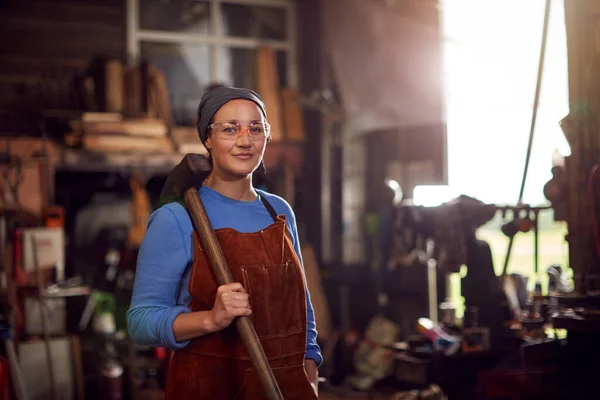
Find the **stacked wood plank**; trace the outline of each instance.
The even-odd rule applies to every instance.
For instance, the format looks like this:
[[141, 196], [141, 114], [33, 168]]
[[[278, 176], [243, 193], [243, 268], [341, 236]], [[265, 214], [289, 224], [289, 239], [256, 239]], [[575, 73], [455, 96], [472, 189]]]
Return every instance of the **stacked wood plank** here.
[[[182, 154], [207, 152], [198, 137], [195, 126], [176, 126], [172, 118], [167, 84], [163, 71], [148, 64], [131, 67], [126, 67], [116, 59], [106, 61], [101, 68], [101, 80], [89, 80], [84, 87], [87, 101], [86, 108], [91, 111], [82, 114], [79, 118], [70, 122], [71, 132], [64, 139], [68, 145], [95, 152], [108, 152], [177, 153]], [[271, 125], [271, 137], [273, 141], [300, 142], [304, 141], [304, 127], [298, 91], [291, 87], [280, 88], [275, 49], [268, 47], [260, 47], [257, 54], [257, 90], [263, 98], [268, 111], [268, 120]]]
[[72, 130], [65, 138], [65, 142], [69, 145], [94, 152], [129, 152], [162, 153], [173, 151], [173, 146], [167, 135], [168, 127], [163, 120], [151, 118], [123, 119], [120, 114], [106, 113], [96, 113], [92, 116], [84, 114], [81, 119], [69, 122]]
[[[202, 153], [206, 152], [198, 137], [195, 127], [177, 127], [172, 120], [168, 89], [163, 71], [148, 64], [125, 68], [119, 60], [108, 60], [103, 67], [102, 79], [98, 81], [89, 78], [85, 87], [87, 103], [87, 109], [92, 111], [83, 113], [78, 119], [70, 121], [71, 133], [65, 137], [65, 144], [95, 152], [181, 153]], [[105, 112], [96, 112], [99, 108]]]

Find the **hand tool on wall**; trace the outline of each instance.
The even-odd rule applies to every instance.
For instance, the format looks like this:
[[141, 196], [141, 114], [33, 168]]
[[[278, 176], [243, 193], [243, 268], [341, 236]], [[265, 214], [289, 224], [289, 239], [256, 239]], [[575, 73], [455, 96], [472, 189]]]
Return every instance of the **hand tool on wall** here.
[[[168, 176], [160, 198], [162, 203], [175, 200], [179, 198], [183, 198], [202, 246], [206, 253], [219, 285], [234, 283], [233, 276], [225, 258], [198, 192], [199, 188], [211, 169], [208, 159], [202, 155], [194, 154], [187, 154]], [[265, 393], [265, 398], [269, 400], [284, 400], [281, 392], [260, 342], [250, 317], [236, 317], [236, 327], [248, 353], [251, 362], [259, 378]]]

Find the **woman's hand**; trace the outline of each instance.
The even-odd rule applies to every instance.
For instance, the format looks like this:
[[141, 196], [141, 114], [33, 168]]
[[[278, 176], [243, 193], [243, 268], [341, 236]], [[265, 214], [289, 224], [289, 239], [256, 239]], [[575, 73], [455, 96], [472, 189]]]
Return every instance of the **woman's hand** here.
[[246, 316], [251, 315], [252, 312], [250, 308], [249, 297], [242, 285], [236, 282], [218, 287], [213, 308], [210, 312], [214, 325], [216, 331], [223, 330], [231, 324], [234, 318], [241, 316]]
[[315, 361], [311, 359], [305, 359], [304, 365], [308, 380], [312, 387], [318, 399], [318, 369], [317, 365]]

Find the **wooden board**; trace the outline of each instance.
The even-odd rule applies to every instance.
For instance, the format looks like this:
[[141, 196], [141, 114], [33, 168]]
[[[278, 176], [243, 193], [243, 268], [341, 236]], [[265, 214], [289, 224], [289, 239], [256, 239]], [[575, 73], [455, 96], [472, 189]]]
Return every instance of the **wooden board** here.
[[124, 114], [129, 117], [139, 117], [143, 111], [143, 105], [144, 103], [142, 99], [143, 88], [141, 70], [137, 67], [126, 67], [124, 73]]
[[285, 139], [289, 141], [303, 142], [305, 138], [304, 133], [304, 127], [302, 111], [299, 101], [299, 95], [297, 90], [292, 88], [284, 88], [281, 93], [283, 112]]
[[88, 134], [101, 134], [106, 135], [110, 134], [121, 135], [126, 135], [138, 137], [164, 137], [168, 134], [168, 129], [165, 123], [161, 120], [148, 118], [149, 119], [132, 119], [119, 122], [98, 122], [90, 123], [78, 121], [73, 121], [69, 124], [76, 133], [87, 135]]
[[271, 140], [276, 141], [283, 140], [283, 127], [279, 85], [279, 78], [277, 68], [275, 49], [263, 46], [258, 48], [257, 53], [256, 65], [257, 77], [257, 91], [262, 97], [267, 110], [268, 121], [271, 126]]
[[104, 92], [105, 102], [104, 107], [105, 111], [115, 113], [123, 113], [124, 93], [124, 76], [123, 65], [120, 60], [112, 59], [105, 64], [104, 77]]
[[83, 147], [87, 150], [98, 152], [128, 152], [151, 153], [164, 153], [173, 151], [173, 146], [167, 137], [157, 138], [136, 137], [119, 135], [86, 134], [82, 139]]
[[150, 75], [148, 85], [149, 85], [148, 92], [148, 116], [162, 119], [169, 127], [173, 124], [172, 119], [168, 88], [166, 78], [164, 72], [156, 67], [150, 66], [149, 71]]

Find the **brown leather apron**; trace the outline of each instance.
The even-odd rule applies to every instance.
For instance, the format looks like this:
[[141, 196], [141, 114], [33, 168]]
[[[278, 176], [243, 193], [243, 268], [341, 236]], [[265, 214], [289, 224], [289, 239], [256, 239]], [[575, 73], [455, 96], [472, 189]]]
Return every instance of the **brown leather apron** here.
[[[303, 270], [288, 233], [284, 216], [276, 216], [271, 206], [263, 201], [275, 220], [273, 224], [256, 233], [242, 233], [230, 228], [219, 229], [215, 232], [235, 280], [241, 283], [249, 294], [252, 311], [252, 321], [285, 400], [308, 400], [316, 398], [303, 366], [306, 349], [306, 300]], [[194, 339], [186, 347], [176, 351], [171, 361], [168, 373], [166, 392], [166, 400], [184, 399], [241, 400], [264, 399], [264, 394], [257, 375], [253, 370], [246, 351], [233, 323], [226, 329]], [[194, 258], [189, 285], [189, 291], [192, 298], [190, 305], [192, 311], [212, 310], [218, 285], [197, 236], [194, 231]]]

